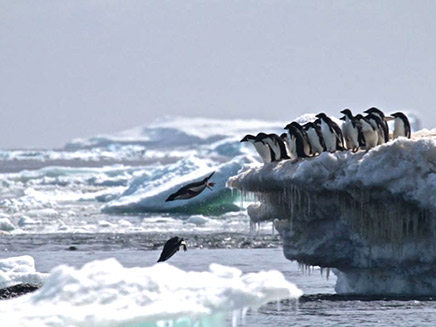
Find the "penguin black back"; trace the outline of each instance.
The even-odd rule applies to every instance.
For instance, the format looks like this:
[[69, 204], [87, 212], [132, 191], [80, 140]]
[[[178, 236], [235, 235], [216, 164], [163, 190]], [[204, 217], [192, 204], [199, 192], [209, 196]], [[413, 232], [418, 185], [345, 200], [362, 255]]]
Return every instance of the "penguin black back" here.
[[159, 258], [157, 262], [162, 262], [167, 260], [172, 257], [175, 253], [179, 251], [180, 247], [183, 246], [184, 251], [187, 251], [187, 247], [186, 243], [183, 238], [180, 238], [176, 236], [166, 241], [166, 242]]

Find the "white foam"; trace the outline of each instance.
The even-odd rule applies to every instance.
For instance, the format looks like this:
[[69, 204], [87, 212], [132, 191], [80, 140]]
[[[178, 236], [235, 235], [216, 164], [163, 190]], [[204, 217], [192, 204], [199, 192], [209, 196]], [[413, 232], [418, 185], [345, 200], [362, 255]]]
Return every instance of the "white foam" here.
[[23, 283], [42, 284], [46, 278], [47, 274], [40, 273], [36, 272], [34, 259], [30, 256], [24, 255], [26, 256], [15, 257], [3, 259], [0, 259], [0, 289]]

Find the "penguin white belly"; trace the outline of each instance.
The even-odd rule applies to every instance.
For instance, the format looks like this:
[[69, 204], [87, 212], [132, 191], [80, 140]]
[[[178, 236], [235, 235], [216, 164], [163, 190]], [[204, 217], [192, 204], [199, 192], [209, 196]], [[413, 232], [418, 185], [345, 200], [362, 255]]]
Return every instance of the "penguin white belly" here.
[[206, 188], [206, 184], [205, 184], [198, 186], [189, 188], [189, 190], [197, 193], [202, 191]]
[[323, 152], [324, 150], [320, 142], [319, 137], [314, 128], [309, 128], [307, 131], [308, 138], [312, 149], [312, 154], [319, 153], [319, 154]]
[[284, 140], [283, 138], [288, 155], [292, 158], [290, 159], [294, 159], [296, 158], [295, 151], [295, 141], [294, 139], [294, 143], [293, 147], [290, 140], [288, 135]]
[[331, 131], [329, 126], [323, 122], [321, 124], [321, 128], [322, 134], [324, 138], [325, 146], [326, 144], [327, 151], [331, 152], [335, 152], [336, 150], [336, 138], [335, 134]]
[[406, 134], [403, 121], [399, 118], [396, 117], [394, 123], [394, 127], [393, 138], [395, 139], [401, 136], [405, 136]]
[[366, 148], [368, 150], [376, 146], [377, 146], [378, 140], [378, 133], [373, 129], [371, 125], [367, 123], [363, 123], [362, 126], [362, 132], [364, 136], [365, 140]]
[[280, 148], [275, 142], [270, 139], [267, 139], [266, 141], [274, 153], [275, 159], [278, 160], [281, 158], [281, 153]]
[[271, 155], [269, 147], [264, 144], [261, 142], [254, 142], [253, 144], [256, 150], [261, 157], [264, 163], [268, 163], [271, 162]]
[[347, 120], [342, 126], [343, 135], [345, 139], [346, 147], [349, 151], [359, 146], [358, 139], [358, 133], [357, 128], [353, 127], [353, 126], [352, 122], [347, 119]]

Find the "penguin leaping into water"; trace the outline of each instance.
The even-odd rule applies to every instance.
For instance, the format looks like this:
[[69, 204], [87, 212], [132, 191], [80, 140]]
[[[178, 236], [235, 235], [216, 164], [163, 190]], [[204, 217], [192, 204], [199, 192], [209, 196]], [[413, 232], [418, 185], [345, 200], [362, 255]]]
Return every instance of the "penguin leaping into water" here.
[[175, 253], [179, 251], [180, 247], [184, 246], [183, 247], [183, 251], [187, 251], [187, 245], [183, 238], [180, 238], [176, 236], [168, 240], [164, 245], [164, 247], [159, 258], [157, 262], [162, 262], [167, 260], [172, 257]]
[[209, 179], [214, 175], [213, 171], [209, 176], [198, 182], [194, 182], [186, 185], [181, 188], [176, 192], [170, 195], [166, 200], [166, 202], [177, 200], [181, 200], [188, 199], [192, 198], [200, 194], [203, 190], [207, 188], [211, 190], [215, 183], [209, 182]]
[[393, 138], [395, 139], [402, 136], [403, 137], [411, 138], [411, 130], [409, 121], [407, 117], [404, 113], [400, 112], [396, 112], [396, 113], [389, 115], [393, 117], [394, 117], [394, 125]]

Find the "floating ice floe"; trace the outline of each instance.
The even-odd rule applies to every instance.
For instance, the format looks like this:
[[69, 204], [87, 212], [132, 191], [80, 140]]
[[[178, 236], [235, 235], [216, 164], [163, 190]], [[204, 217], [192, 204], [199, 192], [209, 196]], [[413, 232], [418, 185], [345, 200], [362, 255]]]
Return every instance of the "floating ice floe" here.
[[225, 317], [230, 313], [258, 307], [267, 302], [290, 298], [296, 299], [303, 294], [296, 286], [285, 280], [282, 274], [276, 271], [243, 274], [239, 269], [214, 264], [210, 265], [210, 271], [202, 272], [187, 272], [164, 263], [147, 268], [125, 268], [113, 258], [102, 261], [95, 261], [87, 264], [78, 270], [67, 266], [60, 266], [52, 270], [41, 289], [32, 294], [3, 302], [0, 308], [0, 324], [7, 326], [45, 326], [49, 327], [62, 326], [161, 326], [165, 325], [178, 326], [197, 326], [210, 323], [214, 326], [224, 325]]
[[0, 289], [6, 288], [12, 286], [19, 284], [25, 283], [36, 284], [42, 284], [46, 278], [47, 274], [36, 272], [34, 259], [30, 256], [26, 255], [25, 256], [15, 257], [3, 259], [0, 259]]

